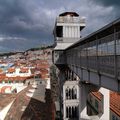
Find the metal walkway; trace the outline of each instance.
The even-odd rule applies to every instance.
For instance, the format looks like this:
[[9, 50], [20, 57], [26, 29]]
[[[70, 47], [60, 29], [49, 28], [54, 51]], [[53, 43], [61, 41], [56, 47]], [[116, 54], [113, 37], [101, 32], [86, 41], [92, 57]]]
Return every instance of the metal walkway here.
[[83, 81], [87, 83], [90, 83], [113, 90], [119, 92], [120, 90], [120, 19], [117, 20], [107, 25], [101, 29], [93, 33], [82, 39], [76, 43], [64, 50], [54, 50], [53, 59], [54, 64], [62, 66], [67, 66], [75, 73], [80, 77], [81, 81]]

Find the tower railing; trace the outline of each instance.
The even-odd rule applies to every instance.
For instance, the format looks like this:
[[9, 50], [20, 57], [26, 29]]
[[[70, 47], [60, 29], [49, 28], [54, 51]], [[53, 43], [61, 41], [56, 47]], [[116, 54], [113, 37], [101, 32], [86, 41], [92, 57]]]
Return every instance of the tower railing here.
[[67, 17], [57, 17], [56, 22], [59, 23], [78, 23], [85, 24], [85, 18], [74, 17], [70, 17], [66, 16]]

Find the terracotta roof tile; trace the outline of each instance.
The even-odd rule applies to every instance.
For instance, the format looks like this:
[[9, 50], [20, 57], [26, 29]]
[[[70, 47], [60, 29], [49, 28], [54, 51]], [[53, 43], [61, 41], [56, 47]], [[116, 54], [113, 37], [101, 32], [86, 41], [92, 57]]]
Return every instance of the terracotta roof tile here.
[[99, 92], [91, 92], [90, 94], [94, 95], [97, 99], [102, 100], [102, 94]]
[[20, 72], [25, 73], [27, 73], [29, 69], [27, 68], [20, 68]]
[[8, 71], [10, 73], [15, 72], [15, 68], [9, 68]]
[[110, 109], [119, 116], [120, 116], [120, 94], [119, 94], [115, 92], [110, 92]]

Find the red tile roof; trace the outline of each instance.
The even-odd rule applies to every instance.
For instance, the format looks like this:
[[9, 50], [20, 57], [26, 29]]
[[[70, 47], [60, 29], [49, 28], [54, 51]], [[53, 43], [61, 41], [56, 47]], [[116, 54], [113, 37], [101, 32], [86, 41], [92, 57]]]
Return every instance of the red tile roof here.
[[119, 94], [115, 92], [110, 92], [110, 109], [119, 116], [120, 116], [120, 94]]
[[8, 71], [10, 73], [15, 72], [15, 68], [9, 68]]
[[20, 72], [24, 73], [28, 73], [28, 70], [30, 69], [26, 68], [20, 68]]
[[102, 94], [99, 92], [91, 92], [90, 94], [94, 95], [97, 99], [101, 101], [102, 99]]
[[12, 77], [0, 76], [0, 80], [1, 82], [4, 81], [23, 81], [27, 79], [27, 77], [22, 77], [18, 76], [16, 77]]
[[0, 74], [0, 79], [3, 79], [7, 76], [5, 74]]
[[0, 73], [4, 72], [2, 71], [4, 70], [0, 69]]

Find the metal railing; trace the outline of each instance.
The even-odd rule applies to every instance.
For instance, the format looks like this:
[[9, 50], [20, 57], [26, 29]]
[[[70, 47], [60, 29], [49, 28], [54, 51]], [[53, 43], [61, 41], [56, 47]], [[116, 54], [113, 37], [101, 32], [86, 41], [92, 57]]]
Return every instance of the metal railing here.
[[[102, 74], [104, 74], [119, 78], [120, 78], [120, 42], [119, 35], [120, 37], [120, 32], [118, 32], [109, 35], [103, 38], [97, 39], [93, 40], [90, 44], [90, 42], [85, 42], [85, 44], [79, 44], [79, 46], [74, 47], [67, 50], [66, 51], [67, 64], [76, 66], [90, 70], [93, 70]], [[93, 42], [96, 41], [97, 40], [97, 42]]]
[[58, 17], [56, 20], [57, 23], [78, 23], [85, 24], [85, 18], [75, 17]]
[[66, 37], [62, 38], [64, 37], [56, 37], [56, 40], [59, 44], [59, 42], [66, 43], [73, 43], [74, 41], [78, 41], [80, 38], [75, 37], [77, 38]]

